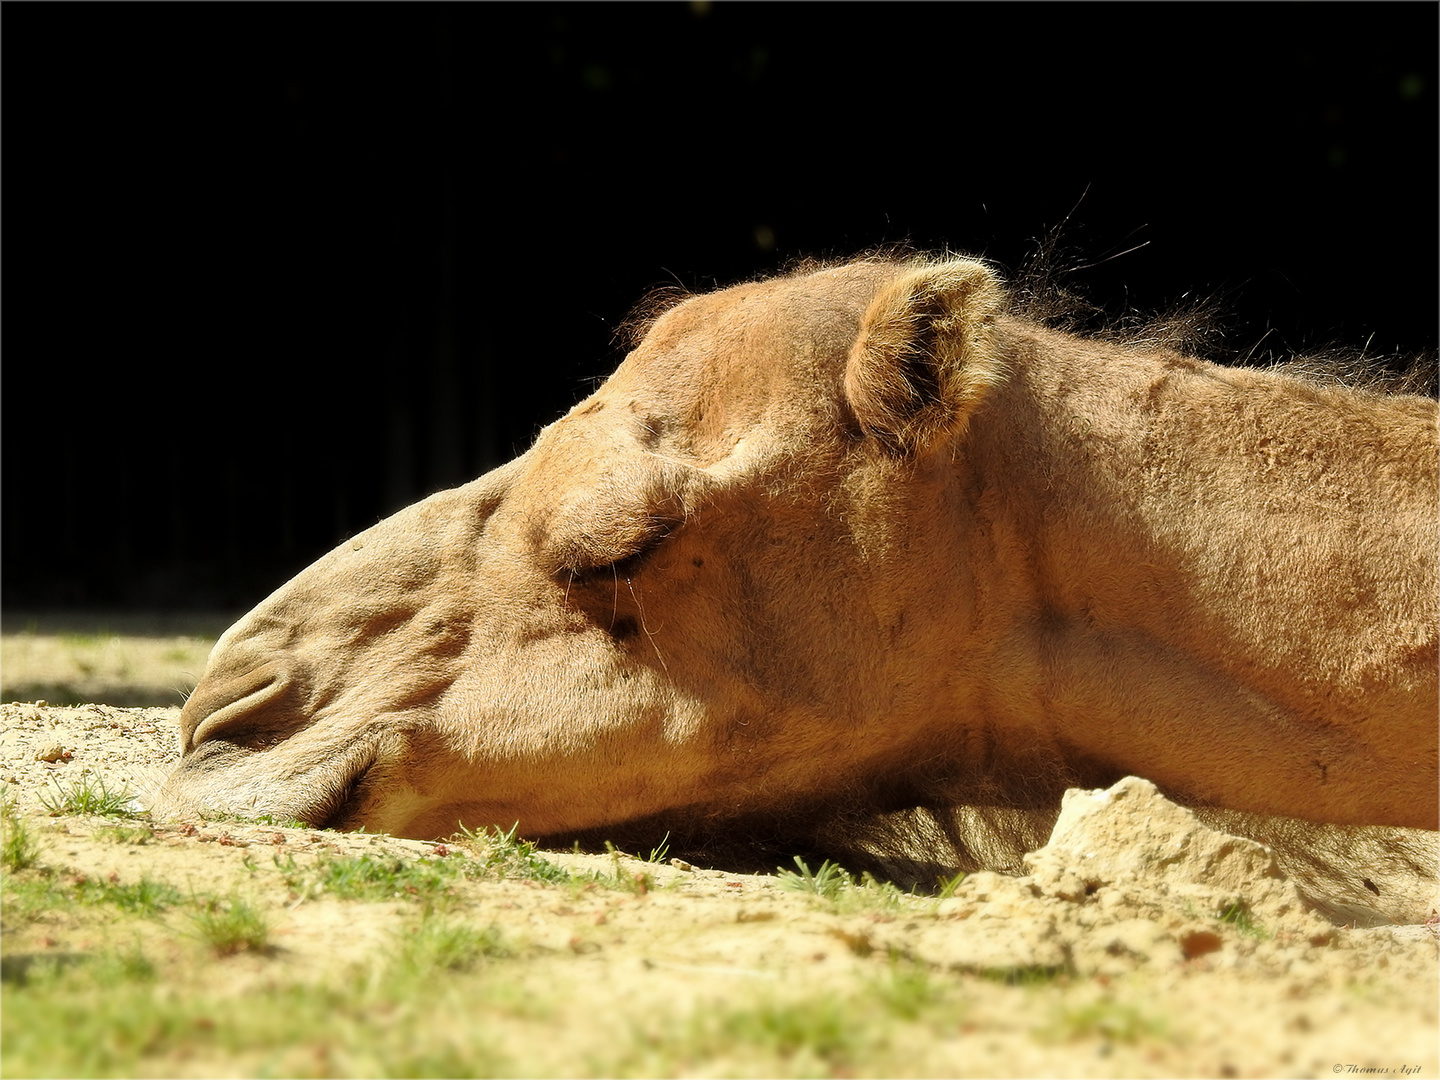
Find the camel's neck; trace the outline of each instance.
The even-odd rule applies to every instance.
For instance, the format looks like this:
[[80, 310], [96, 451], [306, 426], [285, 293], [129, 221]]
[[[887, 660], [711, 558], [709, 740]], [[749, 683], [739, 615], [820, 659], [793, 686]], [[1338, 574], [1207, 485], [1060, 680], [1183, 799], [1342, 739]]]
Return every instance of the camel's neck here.
[[1343, 684], [1363, 680], [1367, 666], [1432, 639], [1435, 631], [1436, 460], [1434, 403], [1412, 398], [1389, 399], [1307, 384], [1262, 372], [1222, 368], [1164, 353], [1132, 353], [1047, 334], [1019, 338], [1013, 381], [986, 446], [981, 431], [970, 441], [999, 488], [1024, 476], [1004, 505], [1012, 522], [1034, 541], [1026, 560], [1038, 603], [1055, 616], [1123, 626], [1196, 650], [1243, 651], [1248, 664], [1305, 665], [1310, 678]]
[[1396, 732], [1434, 721], [1436, 625], [1436, 477], [1434, 404], [1414, 398], [1385, 399], [1312, 386], [1264, 373], [1220, 368], [1164, 353], [1129, 352], [1011, 323], [1013, 375], [974, 418], [962, 451], [974, 531], [993, 547], [994, 577], [976, 582], [977, 611], [994, 613], [979, 634], [1005, 643], [995, 660], [1029, 684], [1029, 710], [1058, 728], [1082, 722], [1098, 731], [1101, 754], [1138, 756], [1189, 741], [1201, 757], [1208, 738], [1223, 752], [1270, 752], [1288, 724], [1313, 724], [1314, 761], [1341, 760], [1337, 730], [1358, 727], [1377, 712], [1395, 718]]

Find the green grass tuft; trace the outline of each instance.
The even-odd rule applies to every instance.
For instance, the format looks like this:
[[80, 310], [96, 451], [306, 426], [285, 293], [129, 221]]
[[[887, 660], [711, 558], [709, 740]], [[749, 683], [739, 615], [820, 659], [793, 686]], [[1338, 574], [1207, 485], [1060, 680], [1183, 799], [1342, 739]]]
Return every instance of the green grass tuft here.
[[654, 879], [648, 871], [629, 871], [622, 864], [621, 860], [625, 855], [611, 841], [606, 841], [605, 845], [613, 863], [611, 873], [596, 872], [590, 875], [590, 879], [602, 886], [643, 896], [654, 888]]
[[917, 964], [893, 963], [886, 978], [871, 982], [870, 987], [889, 1013], [903, 1019], [911, 1021], [918, 1020], [926, 1010], [942, 1001], [944, 997], [943, 985], [937, 981], [926, 967]]
[[56, 783], [54, 793], [42, 791], [39, 796], [42, 803], [53, 816], [65, 814], [79, 814], [128, 817], [135, 816], [136, 812], [133, 808], [133, 794], [124, 785], [117, 791], [110, 790], [102, 777], [86, 775], [66, 786]]
[[854, 879], [842, 867], [827, 860], [822, 863], [818, 871], [812, 871], [801, 857], [796, 855], [794, 861], [800, 872], [798, 873], [777, 867], [778, 884], [781, 889], [812, 894], [833, 901], [846, 889], [854, 887]]
[[499, 959], [511, 956], [513, 952], [504, 942], [500, 931], [493, 925], [480, 928], [461, 922], [429, 917], [421, 922], [418, 928], [403, 938], [396, 959], [395, 967], [408, 975], [423, 977], [437, 971], [470, 971], [488, 959]]
[[940, 878], [937, 884], [936, 898], [941, 900], [953, 897], [960, 884], [966, 879], [967, 873], [960, 872], [949, 878]]
[[211, 898], [199, 901], [201, 907], [189, 915], [198, 936], [216, 956], [226, 956], [244, 952], [267, 953], [271, 950], [268, 921], [261, 910], [236, 894], [225, 900]]
[[1233, 926], [1240, 934], [1259, 940], [1269, 940], [1272, 934], [1257, 922], [1248, 904], [1241, 901], [1226, 905], [1218, 914], [1219, 922]]
[[299, 894], [323, 894], [344, 900], [379, 901], [397, 899], [419, 900], [432, 905], [445, 899], [450, 886], [464, 873], [460, 860], [409, 860], [394, 856], [373, 856], [368, 854], [357, 857], [340, 857], [321, 861], [308, 871], [301, 871], [292, 860], [282, 870], [288, 888]]
[[38, 861], [39, 848], [30, 833], [27, 825], [13, 802], [5, 798], [0, 804], [0, 864], [4, 870], [14, 873], [30, 868]]
[[567, 869], [545, 859], [537, 852], [534, 842], [516, 839], [517, 821], [508, 832], [496, 826], [472, 832], [462, 826], [461, 831], [467, 841], [476, 847], [479, 860], [485, 870], [502, 878], [562, 884], [572, 884], [575, 878]]
[[721, 1013], [715, 1026], [723, 1042], [757, 1047], [785, 1057], [806, 1049], [832, 1065], [841, 1065], [853, 1056], [856, 1045], [856, 1017], [832, 996], [820, 996], [791, 1003], [763, 1003], [755, 1007], [738, 1009]]
[[182, 901], [182, 894], [171, 885], [145, 877], [134, 883], [130, 884], [78, 874], [71, 881], [71, 896], [80, 902], [92, 904], [111, 904], [130, 914], [155, 915]]

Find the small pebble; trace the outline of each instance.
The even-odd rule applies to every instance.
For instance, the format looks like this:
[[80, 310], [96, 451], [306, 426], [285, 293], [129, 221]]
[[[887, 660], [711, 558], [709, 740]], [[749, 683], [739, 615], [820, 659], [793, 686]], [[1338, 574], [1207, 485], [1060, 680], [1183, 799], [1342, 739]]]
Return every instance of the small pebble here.
[[49, 763], [53, 763], [60, 760], [65, 757], [66, 751], [62, 744], [54, 743], [46, 746], [35, 755], [35, 760]]

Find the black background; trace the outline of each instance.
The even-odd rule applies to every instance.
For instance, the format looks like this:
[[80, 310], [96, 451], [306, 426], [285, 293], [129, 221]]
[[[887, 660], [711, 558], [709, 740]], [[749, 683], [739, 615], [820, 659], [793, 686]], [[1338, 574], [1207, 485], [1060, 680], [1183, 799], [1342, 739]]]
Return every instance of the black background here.
[[1437, 318], [1437, 5], [1011, 5], [52, 6], [3, 7], [3, 592], [5, 605], [246, 606], [344, 537], [431, 490], [461, 482], [514, 455], [619, 361], [615, 327], [655, 285], [701, 290], [777, 269], [799, 255], [841, 256], [890, 242], [983, 254], [1011, 272], [1069, 214], [1063, 242], [1079, 254], [1070, 284], [1112, 311], [1160, 309], [1188, 294], [1220, 297], [1232, 345], [1274, 355], [1340, 341], [1376, 352], [1434, 350]]

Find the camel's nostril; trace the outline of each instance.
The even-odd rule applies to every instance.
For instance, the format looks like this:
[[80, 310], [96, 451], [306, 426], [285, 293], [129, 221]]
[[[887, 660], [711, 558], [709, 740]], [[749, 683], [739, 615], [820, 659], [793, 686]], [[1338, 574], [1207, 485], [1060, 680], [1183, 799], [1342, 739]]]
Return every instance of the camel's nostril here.
[[217, 679], [203, 678], [187, 702], [182, 715], [182, 753], [189, 753], [202, 743], [222, 736], [237, 743], [261, 740], [275, 727], [275, 717], [267, 714], [269, 706], [286, 695], [292, 684], [290, 673], [277, 662], [268, 662], [238, 677]]

